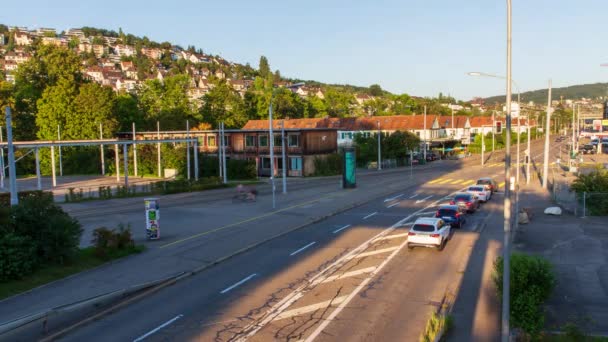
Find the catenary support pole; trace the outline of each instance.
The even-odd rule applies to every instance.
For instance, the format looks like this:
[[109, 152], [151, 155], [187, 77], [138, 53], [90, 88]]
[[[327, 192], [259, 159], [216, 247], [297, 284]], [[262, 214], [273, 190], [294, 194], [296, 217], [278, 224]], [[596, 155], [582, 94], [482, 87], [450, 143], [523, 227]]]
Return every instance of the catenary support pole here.
[[128, 146], [125, 142], [125, 144], [123, 144], [123, 159], [124, 179], [125, 189], [128, 193], [129, 189], [129, 185], [128, 174], [129, 176], [128, 167]]
[[273, 130], [272, 109], [272, 98], [269, 108], [269, 139], [270, 163], [270, 178], [272, 190], [272, 206], [274, 210], [276, 207], [276, 189], [274, 181], [274, 173], [275, 169], [274, 164], [274, 139]]
[[137, 177], [138, 177], [138, 166], [137, 149], [135, 141], [136, 141], [136, 133], [135, 124], [133, 121], [132, 126], [132, 140], [134, 141], [133, 146], [133, 155], [134, 165], [133, 163], [134, 169], [134, 176]]
[[531, 176], [530, 173], [530, 168], [532, 155], [531, 150], [531, 130], [530, 126], [529, 113], [527, 116], [527, 153], [526, 174], [526, 184], [529, 185]]
[[505, 167], [505, 184], [503, 212], [504, 216], [503, 227], [504, 231], [503, 252], [503, 277], [502, 300], [502, 342], [509, 342], [510, 338], [510, 249], [511, 213], [510, 190], [511, 160], [511, 94], [512, 89], [511, 68], [512, 61], [511, 40], [511, 0], [507, 0], [507, 72], [506, 119], [506, 128]]
[[[59, 158], [59, 166], [60, 176], [63, 176], [62, 159], [62, 150], [61, 145], [58, 146]], [[58, 124], [58, 131], [57, 129], [58, 136], [58, 140], [60, 143], [61, 139], [60, 127]]]
[[[187, 179], [190, 180], [191, 178], [191, 172], [190, 153], [190, 141], [186, 142], [187, 146]], [[187, 135], [186, 135], [188, 139], [190, 138], [189, 127], [189, 122], [187, 119], [186, 123], [186, 127]]]
[[284, 121], [281, 121], [281, 130], [282, 152], [282, 176], [283, 194], [287, 194], [287, 168], [286, 153], [285, 132], [284, 125]]
[[223, 171], [222, 169], [223, 175], [223, 183], [226, 184], [228, 183], [227, 174], [226, 156], [225, 127], [224, 122], [221, 123], [222, 129], [222, 165]]
[[37, 186], [37, 190], [42, 190], [41, 178], [40, 167], [40, 162], [39, 149], [37, 148], [35, 148], [35, 158], [36, 168]]
[[56, 187], [57, 186], [56, 177], [56, 165], [55, 154], [55, 150], [54, 146], [51, 146], [51, 164], [52, 182], [52, 187]]
[[5, 114], [7, 135], [8, 161], [9, 171], [10, 202], [11, 206], [17, 205], [19, 201], [18, 198], [15, 160], [13, 144], [12, 127], [12, 122], [11, 109], [7, 106], [5, 110]]
[[549, 80], [548, 87], [548, 99], [547, 106], [546, 123], [544, 131], [545, 131], [545, 139], [544, 154], [543, 177], [542, 188], [547, 189], [548, 172], [549, 160], [549, 154], [550, 132], [551, 106], [551, 100], [552, 82], [553, 81]]
[[424, 145], [423, 152], [423, 163], [426, 163], [426, 159], [427, 141], [427, 128], [426, 121], [427, 121], [426, 117], [427, 113], [427, 108], [425, 104], [424, 109], [424, 115], [423, 119], [424, 123], [423, 124], [424, 136], [423, 141]]
[[222, 156], [222, 152], [220, 141], [221, 143], [221, 137], [222, 133], [221, 126], [221, 122], [218, 127], [217, 133], [217, 137], [216, 142], [217, 148], [218, 164], [219, 176], [223, 181], [223, 175]]
[[119, 167], [120, 167], [119, 157], [119, 153], [118, 144], [116, 144], [114, 145], [115, 149], [115, 159], [116, 175], [116, 179], [117, 183], [120, 183], [120, 171]]
[[377, 121], [377, 146], [378, 144], [377, 153], [378, 160], [377, 163], [377, 169], [378, 171], [382, 170], [381, 161], [381, 136], [380, 123], [381, 122]]
[[[161, 142], [157, 143], [157, 168], [158, 178], [162, 178], [161, 161]], [[158, 120], [157, 123], [157, 140], [160, 140], [160, 125]]]
[[193, 146], [194, 164], [194, 176], [195, 180], [198, 180], [199, 178], [199, 167], [198, 156], [199, 152], [198, 145], [198, 140], [194, 140], [193, 142]]
[[[4, 188], [5, 186], [5, 178], [6, 178], [4, 162], [4, 148], [0, 148], [0, 188]], [[0, 126], [0, 144], [1, 142], [2, 144], [3, 140], [2, 126]]]
[[[100, 151], [101, 169], [101, 173], [103, 177], [105, 174], [105, 162], [104, 149], [104, 145], [102, 144], [100, 144]], [[100, 139], [103, 139], [103, 128], [101, 122], [99, 127], [100, 129]]]

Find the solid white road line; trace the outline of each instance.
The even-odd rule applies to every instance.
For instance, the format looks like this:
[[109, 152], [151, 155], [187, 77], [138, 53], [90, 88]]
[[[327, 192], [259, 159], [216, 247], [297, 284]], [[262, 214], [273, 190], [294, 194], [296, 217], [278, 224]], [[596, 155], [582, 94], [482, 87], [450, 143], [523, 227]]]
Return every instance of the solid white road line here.
[[357, 255], [352, 257], [352, 259], [361, 258], [375, 255], [380, 254], [391, 252], [398, 248], [398, 247], [394, 246], [396, 247], [391, 247], [377, 250], [363, 253]]
[[401, 203], [399, 202], [397, 202], [392, 204], [388, 206], [387, 207], [387, 208], [391, 208]]
[[303, 251], [309, 247], [317, 243], [314, 241], [299, 249], [291, 253], [290, 256], [294, 256]]
[[183, 317], [183, 314], [181, 314], [164, 323], [156, 328], [141, 336], [135, 339], [133, 342], [139, 342], [143, 340], [153, 334], [157, 332], [163, 328], [171, 324], [177, 320]]
[[339, 297], [326, 301], [298, 308], [286, 311], [283, 312], [274, 319], [274, 321], [302, 315], [308, 313], [333, 305], [338, 305], [342, 303], [347, 297], [347, 295]]
[[364, 217], [363, 219], [367, 219], [377, 214], [379, 212], [374, 212]]
[[418, 196], [420, 194], [417, 193], [409, 197], [409, 199], [412, 199]]
[[321, 283], [326, 283], [338, 280], [355, 276], [363, 274], [367, 274], [372, 272], [377, 268], [374, 266], [357, 270], [344, 273], [339, 275], [331, 276], [320, 282]]
[[404, 194], [400, 194], [396, 196], [393, 196], [395, 197], [385, 199], [384, 202], [389, 202], [401, 197], [405, 195]]
[[229, 287], [225, 289], [220, 292], [222, 294], [226, 293], [239, 286], [248, 281], [257, 275], [258, 274], [254, 273], [245, 278]]
[[346, 225], [334, 231], [333, 230], [333, 234], [336, 234], [341, 231], [350, 227], [351, 225], [349, 224], [347, 225]]
[[416, 204], [424, 202], [428, 199], [432, 197], [433, 197], [433, 195], [429, 195], [431, 196], [428, 196], [420, 200], [418, 200], [415, 202]]

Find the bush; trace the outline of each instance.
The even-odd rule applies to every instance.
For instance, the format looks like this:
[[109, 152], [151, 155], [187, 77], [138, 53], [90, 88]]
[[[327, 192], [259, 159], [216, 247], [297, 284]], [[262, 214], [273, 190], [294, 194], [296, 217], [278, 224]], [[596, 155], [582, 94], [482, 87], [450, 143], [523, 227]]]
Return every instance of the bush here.
[[582, 197], [586, 191], [586, 200], [587, 212], [592, 215], [608, 215], [608, 171], [599, 168], [590, 174], [580, 174], [577, 178], [571, 185], [571, 189], [576, 192], [581, 202], [582, 202]]
[[16, 235], [11, 232], [0, 237], [0, 281], [5, 281], [11, 279], [18, 279], [32, 272], [37, 267], [36, 258], [36, 249], [31, 240], [25, 237]]
[[1, 264], [0, 279], [5, 280], [26, 275], [43, 263], [63, 263], [74, 255], [78, 248], [82, 231], [81, 227], [77, 220], [73, 219], [58, 206], [54, 204], [52, 194], [43, 192], [31, 192], [27, 193], [20, 193], [21, 201], [17, 206], [3, 208], [0, 212], [0, 252]]
[[105, 259], [109, 258], [123, 251], [131, 251], [136, 247], [132, 237], [130, 225], [124, 226], [123, 224], [119, 224], [118, 229], [110, 229], [103, 227], [98, 228], [93, 231], [93, 238], [91, 242], [93, 243], [95, 250], [95, 255], [100, 258]]
[[315, 170], [312, 176], [327, 176], [338, 175], [342, 174], [342, 156], [336, 152], [335, 154], [331, 154], [325, 157], [315, 157], [314, 162]]
[[[512, 327], [520, 328], [534, 339], [538, 338], [541, 331], [544, 326], [544, 315], [542, 305], [548, 299], [552, 292], [555, 285], [555, 277], [552, 266], [547, 260], [540, 257], [516, 253], [511, 254], [510, 273], [511, 271], [510, 288], [510, 308], [511, 320], [510, 322]], [[503, 264], [503, 257], [498, 257], [494, 263], [494, 274], [493, 279], [499, 295], [502, 299]]]

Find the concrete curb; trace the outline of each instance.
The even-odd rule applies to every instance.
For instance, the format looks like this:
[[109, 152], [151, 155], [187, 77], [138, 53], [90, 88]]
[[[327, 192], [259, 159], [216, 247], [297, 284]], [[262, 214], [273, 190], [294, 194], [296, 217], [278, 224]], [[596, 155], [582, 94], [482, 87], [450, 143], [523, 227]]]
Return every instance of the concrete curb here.
[[[121, 308], [154, 293], [159, 291], [164, 288], [190, 277], [230, 259], [260, 246], [296, 231], [317, 223], [344, 212], [361, 206], [386, 196], [388, 194], [394, 193], [394, 190], [390, 190], [379, 195], [362, 201], [356, 202], [316, 218], [314, 218], [307, 222], [258, 242], [253, 243], [230, 254], [219, 258], [209, 263], [184, 273], [157, 281], [155, 285], [150, 285], [148, 289], [141, 293], [133, 297], [120, 301], [120, 296], [115, 297], [119, 302], [91, 316], [79, 321], [44, 338], [40, 341], [50, 341], [59, 338], [84, 325], [96, 320]], [[100, 297], [107, 296], [116, 292], [120, 292], [124, 298], [138, 291], [131, 291], [127, 294], [125, 289], [112, 292], [104, 295], [97, 296], [84, 301], [91, 301], [90, 305], [97, 306], [96, 299], [101, 301]], [[3, 333], [0, 329], [0, 335], [6, 333], [10, 332], [28, 323], [27, 322], [11, 330], [7, 329]], [[409, 188], [413, 184], [407, 184]], [[21, 319], [26, 319], [30, 316]]]

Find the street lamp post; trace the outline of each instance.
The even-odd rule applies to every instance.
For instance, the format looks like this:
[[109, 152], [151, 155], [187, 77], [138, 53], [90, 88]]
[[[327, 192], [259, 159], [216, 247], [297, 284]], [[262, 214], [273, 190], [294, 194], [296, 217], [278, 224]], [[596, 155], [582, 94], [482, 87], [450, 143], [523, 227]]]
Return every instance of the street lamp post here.
[[504, 231], [503, 254], [503, 277], [502, 300], [502, 342], [508, 342], [510, 339], [510, 262], [511, 209], [510, 194], [510, 169], [511, 157], [510, 153], [511, 127], [511, 93], [512, 89], [511, 68], [512, 61], [511, 40], [511, 0], [507, 0], [507, 80], [506, 85], [507, 89], [506, 100], [506, 123], [507, 127], [505, 157], [505, 185], [504, 206], [503, 210], [504, 218], [503, 225]]
[[545, 137], [544, 156], [543, 177], [542, 188], [547, 189], [548, 168], [549, 164], [549, 151], [550, 129], [551, 105], [551, 100], [552, 82], [553, 81], [549, 80], [548, 87], [548, 96], [547, 109], [545, 131]]
[[281, 121], [281, 131], [282, 153], [282, 176], [283, 194], [287, 194], [286, 170], [287, 166], [286, 159], [286, 151], [285, 136], [284, 121]]
[[423, 117], [424, 125], [423, 131], [424, 135], [424, 139], [423, 156], [423, 162], [426, 163], [426, 158], [427, 140], [427, 131], [426, 122], [427, 108], [425, 104], [424, 109], [424, 119]]
[[14, 151], [13, 145], [12, 126], [12, 122], [11, 109], [7, 106], [5, 110], [5, 114], [7, 135], [7, 140], [9, 175], [10, 203], [11, 206], [18, 205], [19, 201], [18, 198], [16, 176], [16, 169]]

